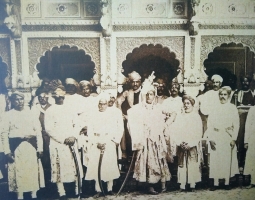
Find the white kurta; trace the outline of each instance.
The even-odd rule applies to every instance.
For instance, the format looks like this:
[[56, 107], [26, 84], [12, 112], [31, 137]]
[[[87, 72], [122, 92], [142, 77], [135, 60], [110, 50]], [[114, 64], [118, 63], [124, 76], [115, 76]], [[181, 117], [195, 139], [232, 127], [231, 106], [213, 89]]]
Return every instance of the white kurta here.
[[[214, 184], [217, 184], [219, 179], [225, 178], [225, 184], [228, 185], [230, 176], [233, 176], [238, 173], [237, 150], [236, 145], [232, 151], [231, 149], [230, 142], [237, 139], [238, 132], [239, 128], [239, 117], [237, 109], [234, 105], [229, 103], [219, 104], [210, 111], [208, 119], [208, 128], [205, 133], [204, 137], [208, 142], [208, 151], [210, 154], [210, 178], [214, 178]], [[215, 141], [216, 145], [216, 150], [211, 150], [209, 141]], [[232, 158], [232, 164], [230, 163]], [[227, 133], [227, 128], [228, 130], [229, 133]], [[231, 172], [229, 171], [231, 167]]]
[[101, 180], [106, 181], [110, 181], [119, 177], [120, 173], [119, 172], [117, 161], [116, 144], [114, 143], [120, 143], [121, 138], [124, 130], [123, 120], [121, 112], [111, 108], [107, 108], [104, 112], [99, 112], [98, 109], [91, 113], [90, 118], [88, 125], [88, 136], [89, 146], [88, 150], [89, 158], [87, 168], [87, 172], [85, 178], [87, 180], [94, 180], [98, 181], [98, 168], [100, 153], [100, 149], [96, 148], [98, 143], [105, 144], [105, 148], [101, 166]]
[[[5, 154], [14, 153], [14, 163], [8, 163], [8, 174], [9, 190], [15, 192], [24, 192], [37, 191], [40, 187], [44, 187], [44, 178], [43, 171], [39, 170], [41, 166], [40, 162], [37, 158], [37, 151], [42, 152], [43, 150], [43, 146], [41, 132], [41, 127], [37, 118], [29, 108], [25, 108], [21, 111], [11, 110], [7, 112], [4, 117], [5, 119], [1, 125], [3, 129], [3, 134], [4, 150]], [[30, 143], [27, 141], [23, 141], [14, 149], [9, 148], [13, 145], [13, 140], [22, 139], [29, 136], [35, 138], [37, 145], [37, 149]]]
[[255, 143], [254, 145], [255, 139], [255, 108], [254, 106], [250, 108], [250, 109], [247, 116], [245, 128], [245, 134], [244, 143], [248, 143], [248, 150], [247, 150], [245, 163], [244, 174], [248, 175], [249, 173], [251, 176], [251, 184], [255, 184]]
[[219, 91], [210, 90], [208, 91], [204, 94], [199, 96], [200, 104], [200, 110], [204, 115], [208, 115], [214, 107], [216, 107], [220, 104], [219, 95]]
[[[174, 134], [172, 138], [171, 137], [171, 142], [172, 142], [179, 147], [182, 142], [188, 143], [188, 144], [192, 149], [192, 147], [196, 147], [197, 151], [197, 155], [193, 157], [195, 155], [189, 155], [188, 164], [187, 162], [188, 168], [188, 181], [187, 183], [191, 184], [191, 187], [195, 188], [195, 183], [201, 181], [200, 163], [201, 155], [201, 146], [200, 142], [202, 138], [202, 123], [201, 118], [198, 113], [194, 109], [193, 112], [189, 113], [183, 113], [178, 115], [175, 122], [172, 127]], [[185, 187], [186, 181], [186, 160], [184, 156], [183, 167], [178, 166], [178, 182], [182, 184], [180, 185]]]
[[[63, 105], [54, 105], [49, 108], [45, 117], [45, 128], [50, 137], [50, 143], [49, 150], [50, 148], [51, 170], [51, 178], [52, 182], [72, 182], [77, 181], [75, 163], [71, 152], [68, 145], [64, 144], [65, 139], [69, 137], [73, 137], [77, 138], [79, 134], [80, 128], [75, 123], [77, 115], [75, 111], [71, 109], [69, 105], [64, 103]], [[75, 143], [74, 147], [76, 151], [77, 159], [78, 157], [78, 153], [77, 144]], [[80, 159], [78, 159], [79, 165], [80, 172], [82, 168], [81, 169]]]

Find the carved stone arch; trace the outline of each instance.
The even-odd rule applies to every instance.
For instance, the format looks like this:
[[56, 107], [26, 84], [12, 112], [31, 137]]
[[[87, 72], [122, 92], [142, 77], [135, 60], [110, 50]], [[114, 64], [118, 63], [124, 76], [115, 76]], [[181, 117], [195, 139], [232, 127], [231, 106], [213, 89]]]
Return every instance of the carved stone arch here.
[[100, 75], [101, 71], [100, 62], [100, 42], [99, 38], [45, 38], [29, 38], [28, 41], [28, 46], [29, 68], [29, 72], [30, 76], [32, 76], [33, 81], [32, 87], [39, 87], [38, 83], [40, 82], [38, 75], [38, 71], [36, 67], [37, 63], [39, 63], [42, 56], [44, 56], [47, 51], [51, 51], [54, 47], [58, 47], [60, 48], [62, 46], [67, 45], [71, 47], [77, 47], [79, 51], [80, 50], [86, 51], [85, 52], [85, 54], [90, 56], [92, 61], [95, 63], [95, 67], [94, 72], [95, 73], [94, 77], [97, 77], [97, 81], [96, 79], [95, 82], [98, 86], [100, 83]]
[[255, 52], [255, 36], [242, 36], [236, 35], [238, 36], [231, 35], [233, 36], [202, 36], [201, 39], [201, 46], [200, 63], [202, 75], [201, 80], [201, 82], [204, 82], [207, 78], [207, 76], [204, 70], [204, 62], [207, 58], [210, 52], [214, 52], [213, 51], [216, 47], [220, 47], [222, 43], [223, 44], [225, 43], [227, 44], [232, 43], [241, 44], [245, 47], [249, 47], [251, 51]]
[[122, 66], [123, 63], [126, 59], [128, 54], [133, 52], [134, 49], [139, 47], [142, 45], [152, 45], [156, 46], [157, 45], [161, 45], [162, 48], [168, 48], [169, 52], [173, 52], [176, 56], [176, 58], [179, 62], [179, 67], [182, 71], [184, 68], [184, 44], [185, 38], [180, 36], [176, 37], [158, 37], [138, 38], [140, 37], [132, 38], [117, 38], [117, 65], [119, 77], [122, 77], [120, 76], [124, 71], [124, 70]]

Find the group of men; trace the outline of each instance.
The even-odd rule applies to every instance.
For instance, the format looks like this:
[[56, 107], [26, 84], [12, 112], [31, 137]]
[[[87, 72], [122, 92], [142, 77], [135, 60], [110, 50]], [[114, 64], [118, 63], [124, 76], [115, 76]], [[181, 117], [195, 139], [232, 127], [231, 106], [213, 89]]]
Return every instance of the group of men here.
[[[255, 182], [254, 165], [252, 157], [255, 147], [251, 142], [248, 152], [248, 143], [254, 139], [254, 93], [248, 88], [251, 81], [248, 77], [241, 78], [242, 90], [233, 91], [227, 86], [221, 87], [223, 80], [218, 74], [211, 77], [213, 87], [197, 97], [193, 97], [187, 94], [181, 96], [180, 85], [175, 78], [167, 87], [165, 80], [160, 78], [155, 79], [153, 73], [142, 82], [142, 77], [133, 70], [128, 77], [130, 88], [117, 96], [103, 91], [98, 95], [92, 92], [92, 84], [88, 81], [82, 81], [78, 84], [73, 78], [67, 78], [64, 84], [59, 80], [52, 80], [44, 79], [41, 86], [31, 101], [31, 107], [25, 106], [23, 93], [16, 91], [10, 95], [11, 110], [1, 113], [1, 134], [3, 150], [8, 164], [8, 176], [9, 192], [17, 192], [17, 199], [23, 199], [23, 192], [31, 192], [32, 198], [36, 198], [37, 192], [41, 187], [45, 187], [49, 178], [51, 182], [56, 183], [60, 199], [66, 199], [66, 192], [63, 183], [75, 182], [75, 191], [78, 196], [81, 192], [82, 180], [95, 180], [95, 198], [105, 194], [101, 181], [107, 182], [107, 194], [113, 195], [113, 180], [119, 178], [120, 170], [127, 169], [126, 165], [119, 169], [118, 159], [127, 160], [132, 156], [135, 163], [130, 164], [134, 172], [133, 176], [138, 182], [148, 182], [148, 194], [158, 194], [153, 185], [161, 181], [161, 192], [166, 192], [166, 181], [170, 180], [171, 176], [169, 168], [177, 159], [178, 167], [177, 179], [182, 191], [188, 183], [193, 190], [197, 182], [201, 182], [201, 164], [203, 160], [202, 141], [206, 142], [209, 148], [210, 162], [209, 177], [215, 180], [210, 189], [215, 190], [219, 184], [219, 179], [225, 179], [226, 189], [229, 189], [229, 179], [244, 168], [244, 174], [251, 174], [251, 187]], [[85, 174], [82, 166], [86, 167]], [[239, 106], [239, 114], [236, 106]]]

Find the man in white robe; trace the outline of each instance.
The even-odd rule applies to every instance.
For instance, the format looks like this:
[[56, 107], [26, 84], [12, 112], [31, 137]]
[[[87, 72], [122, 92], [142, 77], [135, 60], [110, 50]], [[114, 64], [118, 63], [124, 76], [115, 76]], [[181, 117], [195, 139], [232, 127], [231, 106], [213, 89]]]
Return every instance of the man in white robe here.
[[44, 176], [41, 164], [39, 159], [42, 155], [43, 147], [43, 143], [41, 133], [41, 127], [33, 112], [27, 107], [24, 107], [24, 94], [17, 91], [11, 95], [11, 101], [13, 109], [9, 111], [5, 114], [3, 123], [1, 124], [3, 137], [4, 150], [8, 164], [8, 174], [9, 192], [16, 192], [18, 199], [23, 199], [23, 192], [30, 192], [33, 199], [37, 198], [36, 192], [41, 188], [39, 187], [44, 187]]
[[78, 158], [78, 150], [76, 141], [78, 137], [80, 131], [80, 127], [76, 123], [77, 119], [77, 115], [76, 111], [71, 108], [70, 105], [65, 103], [65, 92], [62, 88], [57, 88], [52, 95], [57, 103], [50, 107], [45, 118], [45, 129], [48, 134], [50, 138], [50, 143], [49, 150], [50, 148], [51, 171], [51, 181], [57, 184], [58, 192], [61, 199], [66, 199], [66, 194], [63, 183], [76, 182], [76, 194], [78, 194], [79, 189], [77, 184], [78, 180], [78, 169], [81, 176], [82, 167], [81, 166], [80, 159], [76, 159], [78, 162], [78, 166], [76, 166], [74, 160], [70, 147], [73, 147]]
[[124, 130], [123, 127], [123, 120], [121, 112], [117, 112], [113, 109], [108, 107], [108, 102], [110, 99], [108, 94], [100, 94], [97, 99], [98, 99], [98, 109], [95, 109], [93, 113], [91, 113], [90, 117], [88, 124], [88, 150], [89, 158], [87, 168], [87, 172], [84, 180], [95, 180], [95, 188], [97, 193], [94, 197], [96, 198], [101, 196], [101, 191], [98, 178], [98, 169], [100, 153], [103, 151], [104, 153], [102, 160], [101, 169], [101, 180], [107, 182], [108, 194], [112, 195], [113, 180], [118, 178], [120, 175], [118, 167], [117, 160], [116, 145], [119, 145]]
[[239, 117], [237, 109], [234, 105], [229, 102], [229, 100], [231, 93], [231, 87], [226, 86], [219, 89], [219, 96], [220, 104], [217, 105], [210, 108], [208, 119], [208, 128], [205, 133], [204, 137], [208, 142], [208, 151], [210, 155], [210, 168], [209, 177], [214, 179], [214, 185], [210, 190], [216, 190], [215, 186], [219, 185], [218, 179], [225, 179], [225, 185], [226, 189], [230, 189], [229, 184], [229, 179], [233, 176], [238, 173], [237, 150], [235, 142], [237, 138], [239, 127]]
[[244, 149], [245, 147], [247, 150], [245, 163], [244, 172], [245, 175], [251, 175], [251, 182], [249, 186], [247, 187], [249, 188], [253, 187], [255, 184], [255, 158], [254, 160], [255, 152], [255, 147], [254, 143], [255, 139], [255, 106], [251, 107], [248, 113], [245, 126]]
[[199, 115], [194, 108], [195, 99], [188, 95], [184, 95], [182, 99], [184, 106], [184, 113], [177, 115], [176, 120], [172, 127], [174, 134], [171, 141], [177, 145], [178, 167], [178, 181], [181, 185], [180, 186], [181, 190], [184, 190], [186, 183], [189, 184], [191, 189], [194, 189], [196, 183], [201, 181], [200, 163], [201, 157], [201, 144], [200, 142], [202, 138], [202, 123], [201, 119]]

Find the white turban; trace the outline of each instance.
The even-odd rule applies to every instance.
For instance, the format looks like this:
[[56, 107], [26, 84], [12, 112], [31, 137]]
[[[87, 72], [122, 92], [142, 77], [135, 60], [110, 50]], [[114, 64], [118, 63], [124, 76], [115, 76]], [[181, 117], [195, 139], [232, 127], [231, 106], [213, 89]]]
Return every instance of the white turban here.
[[106, 100], [107, 102], [110, 101], [110, 97], [109, 93], [103, 92], [101, 92], [97, 97], [99, 102], [101, 100]]
[[223, 78], [219, 75], [216, 74], [212, 76], [211, 80], [214, 81], [218, 81], [222, 83], [223, 82]]
[[90, 86], [91, 88], [92, 85], [89, 81], [85, 80], [83, 80], [79, 82], [80, 87], [84, 88], [86, 86]]
[[65, 80], [65, 84], [68, 85], [68, 84], [73, 85], [75, 85], [77, 88], [78, 84], [77, 81], [76, 81], [72, 78], [66, 78]]
[[135, 71], [134, 71], [128, 74], [128, 76], [129, 80], [136, 81], [141, 80], [141, 76]]
[[57, 96], [55, 97], [63, 96], [61, 97], [65, 96], [66, 92], [67, 91], [62, 90], [64, 89], [58, 88], [52, 93], [52, 96]]

